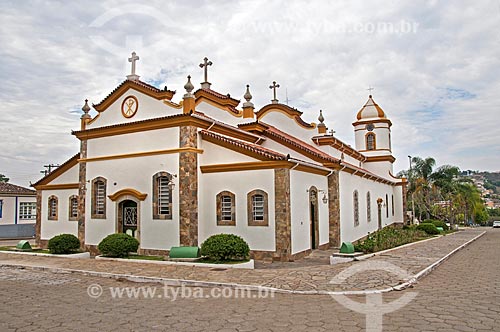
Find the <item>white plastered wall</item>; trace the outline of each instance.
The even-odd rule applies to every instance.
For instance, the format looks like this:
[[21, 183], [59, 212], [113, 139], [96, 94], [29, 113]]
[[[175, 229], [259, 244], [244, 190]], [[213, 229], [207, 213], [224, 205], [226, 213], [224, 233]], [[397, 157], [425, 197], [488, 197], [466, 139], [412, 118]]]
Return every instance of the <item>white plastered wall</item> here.
[[244, 123], [249, 121], [243, 121], [243, 118], [238, 116], [233, 115], [225, 110], [210, 104], [209, 102], [201, 101], [196, 107], [196, 111], [201, 112], [210, 117], [219, 121], [235, 126], [240, 123]]
[[79, 181], [79, 165], [78, 166], [78, 163], [62, 174], [49, 183], [50, 185], [59, 184], [67, 184], [78, 183]]
[[317, 128], [308, 129], [301, 127], [294, 119], [279, 111], [267, 112], [263, 117], [258, 120], [273, 126], [286, 133], [296, 137], [306, 142], [310, 142], [310, 139], [317, 134]]
[[[146, 95], [134, 89], [129, 89], [113, 103], [103, 112], [99, 113], [99, 117], [89, 125], [87, 125], [87, 129], [100, 127], [118, 124], [138, 121], [182, 113], [182, 109], [178, 109], [168, 105], [161, 101]], [[138, 102], [138, 109], [135, 115], [130, 118], [126, 118], [122, 115], [121, 106], [124, 99], [129, 96], [133, 96], [137, 98]]]
[[[72, 234], [78, 237], [78, 221], [69, 221], [69, 205], [70, 207], [69, 198], [73, 195], [78, 195], [78, 189], [65, 189], [63, 190], [42, 190], [41, 207], [41, 231], [40, 238], [43, 240], [48, 240], [57, 235], [62, 234]], [[56, 196], [58, 200], [58, 220], [48, 220], [48, 201], [50, 196]]]
[[[96, 245], [106, 236], [116, 232], [116, 219], [118, 202], [114, 202], [106, 198], [106, 219], [91, 219], [91, 188], [90, 184], [93, 179], [100, 176], [107, 179], [107, 195], [111, 195], [123, 189], [130, 188], [147, 194], [147, 198], [139, 203], [140, 241], [140, 247], [144, 249], [157, 249], [168, 250], [173, 246], [179, 246], [179, 193], [178, 178], [173, 178], [174, 184], [172, 195], [172, 219], [164, 220], [154, 220], [152, 208], [152, 177], [157, 173], [163, 171], [178, 175], [178, 153], [108, 160], [102, 161], [92, 161], [87, 163], [86, 227], [86, 244]], [[89, 156], [103, 156], [108, 153], [112, 155], [116, 154], [127, 153], [131, 151], [143, 152], [167, 149], [178, 148], [179, 136], [179, 128], [170, 128], [142, 133], [136, 133], [93, 140], [89, 141]], [[133, 149], [128, 148], [132, 143]], [[97, 141], [102, 139], [102, 144]], [[92, 152], [98, 150], [98, 154]]]
[[[382, 206], [382, 227], [392, 224], [397, 218], [397, 213], [392, 217], [391, 202], [391, 195], [395, 194], [395, 211], [397, 211], [397, 204], [402, 205], [401, 201], [397, 202], [395, 191], [398, 187], [393, 186], [370, 180], [364, 179], [359, 176], [350, 174], [346, 172], [339, 172], [339, 179], [340, 203], [340, 217], [341, 223], [340, 227], [341, 233], [341, 242], [352, 242], [367, 235], [369, 233], [376, 231], [378, 227], [377, 199], [381, 198], [385, 201], [386, 194], [388, 195], [389, 213], [389, 217], [386, 216], [386, 208]], [[358, 190], [359, 200], [359, 226], [354, 226], [354, 203], [353, 196], [354, 190]], [[367, 222], [367, 192], [370, 191], [371, 201], [371, 221]]]
[[[292, 170], [290, 178], [291, 208], [291, 226], [292, 254], [300, 252], [311, 248], [311, 230], [310, 219], [309, 192], [306, 192], [314, 185], [318, 191], [324, 189], [327, 195], [328, 189], [327, 177], [319, 175]], [[318, 192], [318, 207], [319, 235], [319, 244], [321, 245], [329, 242], [329, 228], [328, 203], [324, 204], [322, 200], [323, 193]]]
[[[199, 175], [199, 208], [198, 212], [199, 244], [212, 235], [222, 233], [231, 233], [241, 236], [249, 245], [251, 250], [275, 251], [275, 228], [274, 205], [274, 170], [257, 170], [253, 171], [230, 172], [214, 173], [207, 173]], [[268, 195], [268, 213], [269, 226], [248, 226], [247, 217], [247, 193], [256, 189], [264, 190]], [[216, 195], [220, 192], [225, 190], [229, 191], [235, 194], [236, 206], [236, 226], [217, 226], [216, 211]]]
[[20, 204], [27, 202], [36, 202], [36, 196], [17, 196], [17, 207], [16, 204], [16, 196], [0, 196], [0, 201], [2, 201], [2, 213], [0, 217], [0, 225], [16, 224], [16, 209], [17, 211], [17, 224], [32, 224], [36, 222], [36, 218], [30, 219], [20, 219]]

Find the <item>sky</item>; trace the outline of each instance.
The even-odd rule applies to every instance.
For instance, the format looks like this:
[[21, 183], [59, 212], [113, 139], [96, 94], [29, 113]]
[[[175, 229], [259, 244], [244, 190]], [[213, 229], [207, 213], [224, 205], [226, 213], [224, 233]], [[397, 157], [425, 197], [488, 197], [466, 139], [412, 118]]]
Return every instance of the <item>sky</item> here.
[[257, 110], [273, 99], [269, 85], [274, 81], [279, 82], [278, 100], [304, 112], [303, 119], [317, 122], [318, 111], [322, 108], [326, 124], [339, 139], [354, 145], [353, 122], [358, 111], [367, 101], [369, 90], [392, 122], [392, 143], [396, 172], [408, 168], [408, 156], [434, 157], [438, 165], [451, 164], [463, 169], [500, 171], [499, 95], [500, 91], [500, 0], [456, 1], [272, 1], [156, 1], [141, 2], [119, 1], [37, 1], [1, 0], [0, 8], [0, 174], [5, 174], [14, 183], [25, 186], [39, 179], [44, 165], [62, 163], [79, 151], [79, 142], [70, 132], [78, 129], [84, 98], [96, 104], [123, 81], [131, 68], [127, 60], [132, 50], [138, 53], [137, 73], [142, 80], [161, 88], [165, 85], [178, 92], [173, 100], [181, 100], [187, 75], [191, 75], [196, 86], [203, 81], [203, 71], [198, 65], [206, 55], [213, 63], [208, 72], [213, 89], [243, 101], [245, 86], [249, 84]]

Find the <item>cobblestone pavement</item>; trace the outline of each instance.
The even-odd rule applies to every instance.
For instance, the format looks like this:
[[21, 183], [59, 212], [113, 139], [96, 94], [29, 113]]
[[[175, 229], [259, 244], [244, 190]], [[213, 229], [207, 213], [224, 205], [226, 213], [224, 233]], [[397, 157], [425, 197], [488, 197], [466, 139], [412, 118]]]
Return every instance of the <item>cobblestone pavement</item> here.
[[[113, 273], [140, 276], [227, 283], [233, 283], [273, 287], [286, 290], [313, 291], [342, 291], [374, 289], [384, 289], [402, 284], [406, 278], [396, 274], [379, 270], [366, 271], [355, 275], [337, 285], [329, 282], [343, 270], [360, 262], [345, 263], [330, 266], [327, 257], [323, 253], [318, 253], [309, 258], [292, 263], [258, 264], [256, 270], [226, 269], [215, 269], [195, 267], [149, 264], [134, 262], [127, 263], [112, 261], [104, 261], [89, 259], [74, 259], [8, 254], [0, 253], [0, 264], [17, 264]], [[479, 235], [484, 230], [476, 229], [470, 229], [398, 249], [370, 258], [369, 262], [389, 262], [402, 269], [410, 275], [415, 274], [466, 242]]]
[[[159, 286], [72, 274], [56, 274], [48, 272], [8, 268], [0, 268], [0, 294], [3, 304], [0, 314], [0, 332], [81, 331], [235, 331], [365, 331], [365, 316], [351, 311], [327, 295], [274, 294], [274, 297], [260, 298], [254, 291], [252, 298], [233, 297], [223, 298], [208, 297], [196, 298], [179, 297], [175, 300], [156, 296], [118, 299], [111, 296], [110, 287]], [[384, 303], [392, 302], [407, 294], [416, 292], [418, 297], [401, 309], [383, 316], [383, 331], [437, 331], [441, 332], [464, 331], [500, 331], [500, 230], [490, 230], [482, 237], [454, 255], [411, 289], [383, 294]], [[88, 286], [98, 284], [104, 290], [101, 296], [93, 298], [88, 295]], [[361, 303], [365, 301], [365, 295], [349, 297]], [[206, 293], [213, 290], [209, 288], [202, 288]]]

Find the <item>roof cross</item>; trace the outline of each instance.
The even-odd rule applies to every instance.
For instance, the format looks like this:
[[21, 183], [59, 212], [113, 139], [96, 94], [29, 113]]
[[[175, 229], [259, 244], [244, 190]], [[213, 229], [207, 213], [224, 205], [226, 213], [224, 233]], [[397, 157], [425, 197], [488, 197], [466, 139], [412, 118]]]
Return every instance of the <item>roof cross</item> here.
[[371, 97], [371, 93], [373, 93], [370, 91], [374, 90], [374, 88], [370, 86], [369, 86], [367, 90], [368, 91], [369, 91]]
[[139, 60], [139, 56], [136, 55], [136, 52], [132, 52], [130, 58], [128, 58], [128, 62], [131, 62], [131, 74], [126, 77], [130, 80], [138, 80], [139, 78], [139, 76], [135, 74], [136, 68], [136, 61]]
[[206, 56], [203, 60], [204, 60], [204, 62], [199, 64], [200, 68], [204, 68], [204, 83], [208, 83], [208, 66], [211, 66], [213, 64], [211, 60], [210, 62]]
[[275, 81], [273, 81], [273, 84], [268, 88], [273, 89], [273, 97], [274, 97], [272, 101], [273, 104], [277, 104], [278, 102], [277, 98], [276, 97], [276, 89], [280, 87], [280, 85], [275, 83], [277, 82]]

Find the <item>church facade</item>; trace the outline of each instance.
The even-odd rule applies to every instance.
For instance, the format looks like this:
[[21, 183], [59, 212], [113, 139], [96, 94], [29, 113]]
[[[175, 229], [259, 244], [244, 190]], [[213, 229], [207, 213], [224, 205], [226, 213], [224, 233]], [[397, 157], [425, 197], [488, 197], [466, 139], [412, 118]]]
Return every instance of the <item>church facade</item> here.
[[61, 233], [71, 233], [77, 236], [85, 249], [95, 253], [98, 243], [109, 234], [123, 232], [138, 237], [142, 254], [167, 254], [172, 246], [198, 246], [212, 234], [229, 233], [240, 235], [249, 245], [255, 259], [292, 260], [308, 255], [312, 250], [338, 246], [343, 242], [357, 240], [378, 229], [404, 221], [406, 180], [392, 176], [391, 122], [371, 96], [358, 113], [353, 124], [356, 144], [355, 149], [328, 132], [320, 111], [318, 124], [305, 122], [299, 110], [280, 103], [276, 98], [277, 84], [273, 82], [274, 98], [271, 103], [256, 110], [248, 85], [243, 102], [213, 90], [207, 79], [208, 58], [201, 65], [205, 71], [205, 80], [196, 91], [189, 77], [181, 101], [173, 102], [174, 91], [159, 89], [144, 82], [135, 73], [135, 62], [139, 58], [133, 53], [131, 75], [98, 104], [93, 105], [98, 115], [90, 116], [90, 106], [85, 102], [79, 130], [72, 133], [80, 142], [80, 151], [65, 163], [33, 185], [37, 191], [36, 237], [41, 246], [45, 246], [50, 238]]

